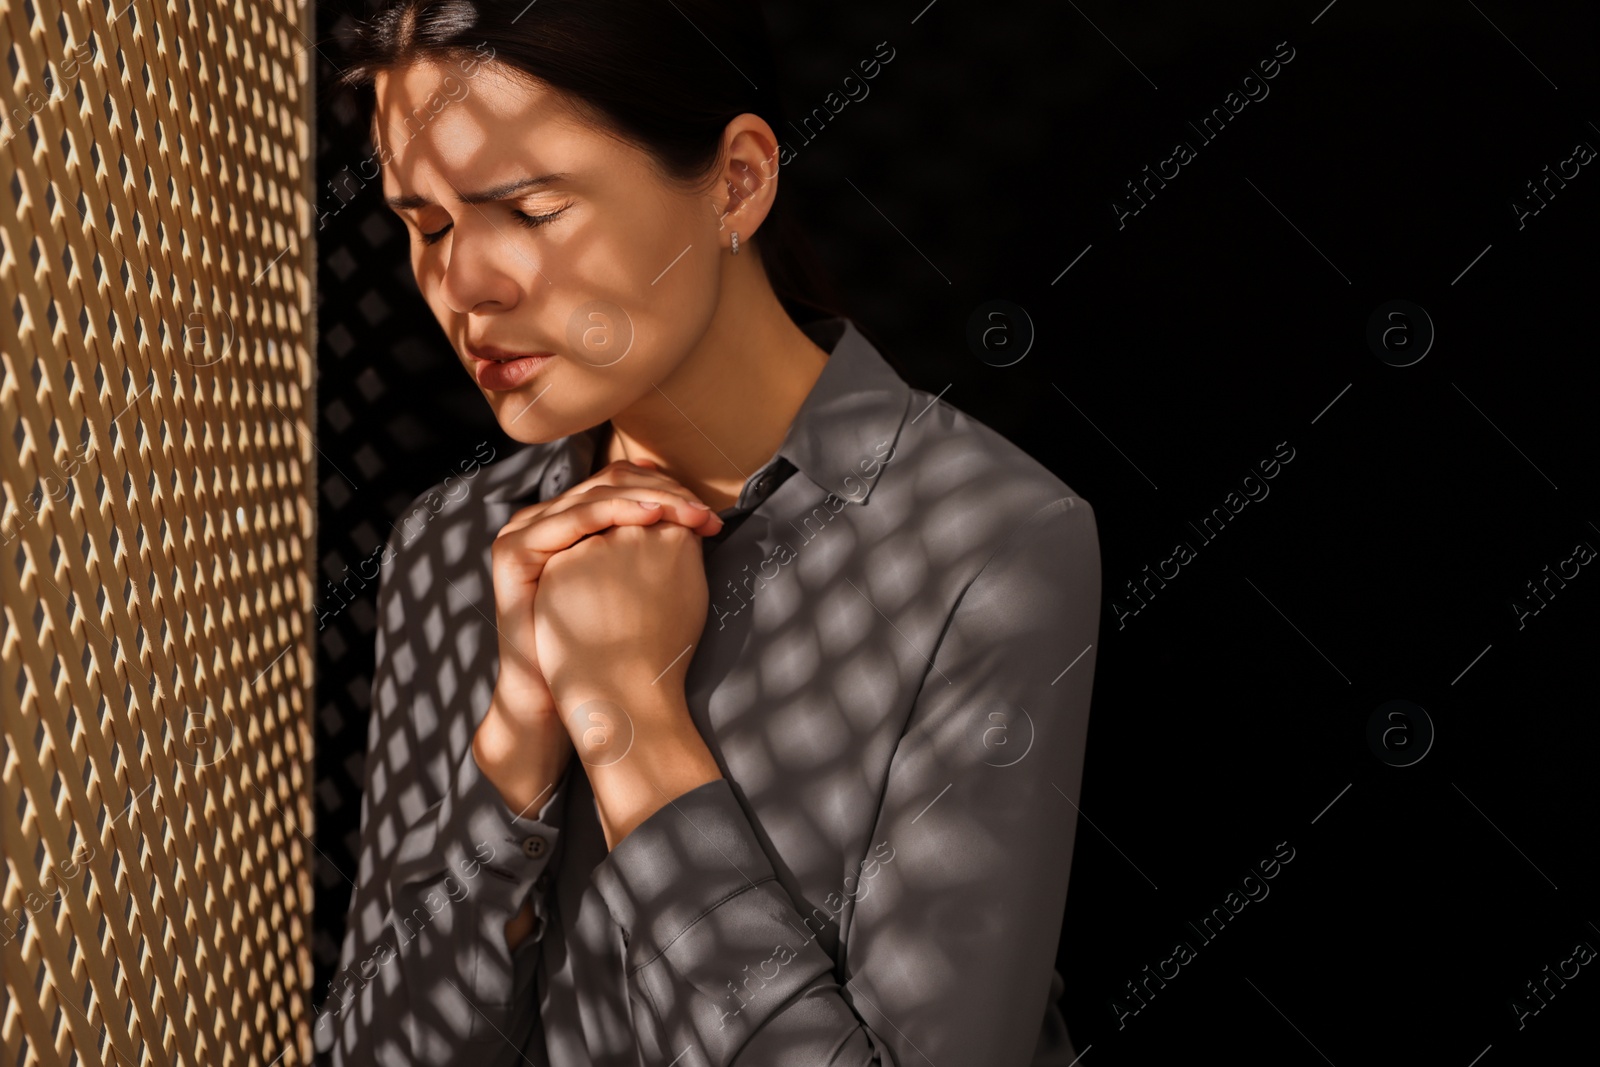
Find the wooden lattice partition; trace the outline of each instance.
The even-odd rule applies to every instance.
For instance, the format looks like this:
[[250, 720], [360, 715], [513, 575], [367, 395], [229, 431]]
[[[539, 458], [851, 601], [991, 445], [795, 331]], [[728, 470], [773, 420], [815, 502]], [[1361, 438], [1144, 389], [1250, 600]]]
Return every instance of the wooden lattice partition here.
[[164, 4], [138, 0], [0, 0], [0, 161], [0, 301], [3, 305], [0, 563], [0, 742], [3, 746], [0, 1058], [10, 1064], [290, 1064], [310, 1061], [310, 742], [315, 464], [313, 384], [310, 7], [285, 0]]

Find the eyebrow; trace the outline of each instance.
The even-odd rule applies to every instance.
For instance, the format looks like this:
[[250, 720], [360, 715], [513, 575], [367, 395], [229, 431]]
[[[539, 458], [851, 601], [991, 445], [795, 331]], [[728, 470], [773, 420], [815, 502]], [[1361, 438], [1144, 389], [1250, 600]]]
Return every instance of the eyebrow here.
[[[473, 205], [488, 203], [508, 198], [525, 190], [539, 188], [566, 180], [569, 175], [562, 173], [553, 173], [540, 176], [516, 179], [492, 188], [471, 194], [458, 194], [456, 198], [460, 203]], [[430, 206], [435, 202], [419, 194], [387, 197], [385, 202], [393, 209], [400, 210]]]

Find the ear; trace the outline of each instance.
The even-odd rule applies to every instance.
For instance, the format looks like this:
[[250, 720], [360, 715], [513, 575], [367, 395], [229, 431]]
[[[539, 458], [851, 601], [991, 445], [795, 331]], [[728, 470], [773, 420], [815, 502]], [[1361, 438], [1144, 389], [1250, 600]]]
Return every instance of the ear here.
[[732, 230], [740, 232], [742, 242], [750, 239], [770, 212], [777, 194], [779, 161], [779, 145], [769, 125], [754, 113], [744, 113], [730, 121], [724, 132], [723, 161], [712, 195], [719, 231]]

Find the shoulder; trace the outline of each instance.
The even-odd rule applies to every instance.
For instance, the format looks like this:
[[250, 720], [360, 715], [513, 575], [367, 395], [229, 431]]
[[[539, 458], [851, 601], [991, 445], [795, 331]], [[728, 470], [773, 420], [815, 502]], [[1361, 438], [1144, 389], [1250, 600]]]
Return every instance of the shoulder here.
[[[940, 532], [940, 537], [962, 540], [967, 550], [1000, 549], [1009, 542], [1028, 539], [1030, 529], [1043, 525], [1094, 534], [1094, 507], [1061, 477], [993, 428], [947, 401], [921, 389], [911, 388], [908, 408], [884, 475], [894, 470], [892, 483], [927, 516], [927, 524]], [[1075, 513], [1069, 521], [1056, 517], [1066, 512]]]

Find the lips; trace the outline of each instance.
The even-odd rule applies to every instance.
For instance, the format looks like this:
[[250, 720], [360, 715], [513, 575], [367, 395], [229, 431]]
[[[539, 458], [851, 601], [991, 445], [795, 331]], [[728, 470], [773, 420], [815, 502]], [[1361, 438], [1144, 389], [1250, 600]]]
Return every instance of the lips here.
[[466, 348], [467, 354], [476, 360], [488, 362], [508, 362], [516, 359], [543, 356], [553, 354], [548, 352], [522, 352], [505, 349], [490, 345], [478, 345], [468, 344]]
[[522, 353], [487, 345], [468, 345], [466, 350], [471, 359], [475, 378], [481, 387], [495, 391], [503, 391], [516, 388], [525, 382], [554, 357], [554, 353]]

